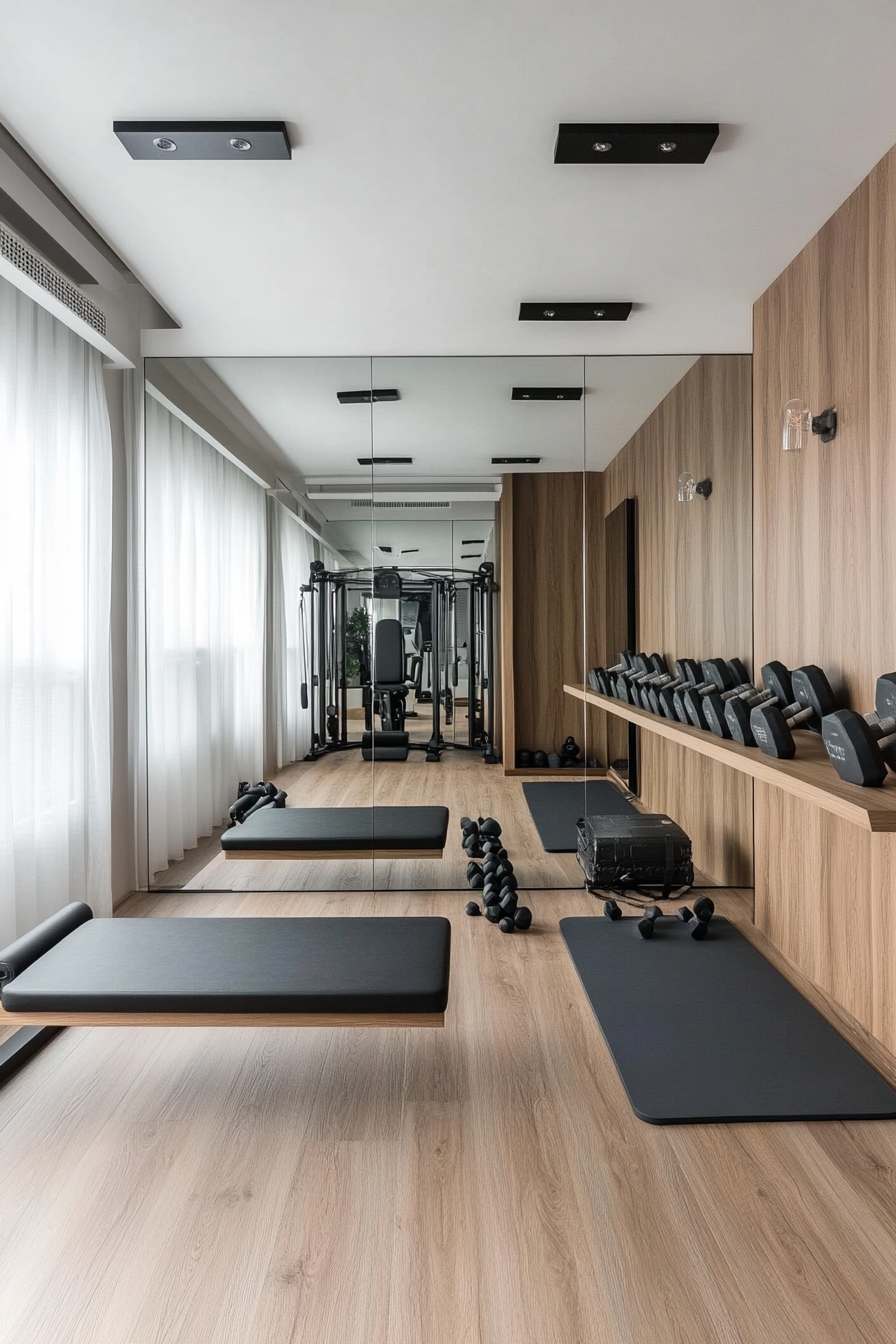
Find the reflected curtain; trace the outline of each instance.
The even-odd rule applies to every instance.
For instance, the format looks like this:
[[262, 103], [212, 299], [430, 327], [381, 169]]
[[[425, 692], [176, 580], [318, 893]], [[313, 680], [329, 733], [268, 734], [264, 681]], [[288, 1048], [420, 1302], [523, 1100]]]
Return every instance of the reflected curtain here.
[[110, 649], [112, 501], [112, 442], [99, 352], [7, 282], [0, 279], [0, 743], [0, 946], [12, 940], [70, 901], [86, 900], [97, 914], [111, 914]]
[[309, 634], [310, 599], [307, 594], [303, 605], [301, 587], [308, 583], [311, 564], [315, 557], [313, 539], [292, 513], [272, 497], [269, 503], [271, 550], [271, 616], [272, 622], [271, 709], [274, 737], [275, 764], [278, 769], [291, 762], [303, 759], [311, 748], [311, 710], [301, 706], [301, 683], [310, 680], [310, 668], [306, 666], [308, 645], [302, 641]]
[[146, 395], [146, 584], [148, 837], [150, 873], [157, 873], [221, 824], [242, 780], [257, 781], [263, 771], [264, 707], [265, 494], [257, 484], [151, 396]]

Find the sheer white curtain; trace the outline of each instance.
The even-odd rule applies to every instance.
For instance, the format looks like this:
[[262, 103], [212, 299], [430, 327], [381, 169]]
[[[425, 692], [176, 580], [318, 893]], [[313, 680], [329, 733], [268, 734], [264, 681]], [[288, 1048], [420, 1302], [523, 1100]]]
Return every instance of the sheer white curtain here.
[[311, 710], [301, 706], [301, 684], [310, 680], [310, 669], [306, 665], [308, 645], [303, 643], [303, 623], [306, 637], [309, 632], [310, 598], [307, 594], [302, 605], [301, 586], [308, 583], [311, 563], [315, 559], [313, 538], [283, 505], [270, 498], [272, 655], [271, 664], [271, 705], [274, 734], [275, 761], [277, 768], [304, 757], [311, 747]]
[[6, 281], [0, 278], [0, 946], [74, 899], [86, 900], [97, 914], [111, 914], [110, 755], [110, 664], [112, 445], [99, 353]]
[[241, 780], [260, 780], [263, 767], [264, 695], [265, 497], [262, 489], [150, 395], [146, 396], [146, 607], [148, 830], [150, 873], [159, 872], [221, 823]]

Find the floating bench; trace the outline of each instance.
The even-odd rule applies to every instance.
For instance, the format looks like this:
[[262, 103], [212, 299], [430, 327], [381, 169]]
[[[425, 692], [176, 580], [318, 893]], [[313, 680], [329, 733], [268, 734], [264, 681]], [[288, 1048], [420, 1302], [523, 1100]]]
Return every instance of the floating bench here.
[[440, 806], [384, 807], [371, 807], [263, 809], [249, 817], [244, 824], [227, 829], [221, 836], [221, 847], [227, 859], [253, 860], [342, 859], [347, 857], [408, 858], [442, 858], [447, 835], [448, 809]]
[[0, 954], [0, 1026], [351, 1026], [442, 1027], [449, 987], [450, 923], [442, 917], [224, 918], [93, 919], [90, 907], [78, 901], [51, 917]]

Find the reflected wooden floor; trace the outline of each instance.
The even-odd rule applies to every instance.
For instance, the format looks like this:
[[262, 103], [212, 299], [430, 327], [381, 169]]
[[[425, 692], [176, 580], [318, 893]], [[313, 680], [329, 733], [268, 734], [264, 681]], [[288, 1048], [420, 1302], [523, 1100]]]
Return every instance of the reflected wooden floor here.
[[[896, 1124], [890, 1122], [651, 1127], [635, 1119], [559, 935], [558, 918], [596, 912], [596, 903], [582, 892], [552, 892], [535, 899], [536, 927], [512, 938], [460, 913], [467, 893], [147, 895], [128, 899], [123, 912], [132, 916], [445, 914], [453, 920], [452, 995], [443, 1031], [70, 1029], [62, 1034], [3, 1089], [0, 1339], [11, 1344], [542, 1344], [891, 1344], [896, 1316], [896, 1227], [893, 1216]], [[718, 908], [743, 920], [744, 903], [717, 892]], [[699, 1048], [699, 1023], [682, 1023]]]
[[[413, 752], [405, 762], [364, 762], [359, 751], [334, 753], [315, 762], [298, 762], [277, 773], [275, 782], [288, 793], [288, 805], [315, 807], [445, 805], [450, 813], [448, 840], [442, 860], [393, 860], [349, 859], [314, 861], [226, 861], [219, 847], [220, 830], [181, 862], [156, 875], [155, 884], [192, 890], [455, 890], [464, 886], [467, 859], [462, 850], [459, 825], [461, 816], [494, 816], [501, 822], [505, 844], [523, 889], [579, 888], [583, 878], [574, 854], [546, 854], [527, 808], [520, 778], [505, 778], [500, 766], [486, 766], [478, 753], [447, 750], [439, 764], [426, 763], [422, 752]], [[566, 780], [573, 772], [556, 772]]]

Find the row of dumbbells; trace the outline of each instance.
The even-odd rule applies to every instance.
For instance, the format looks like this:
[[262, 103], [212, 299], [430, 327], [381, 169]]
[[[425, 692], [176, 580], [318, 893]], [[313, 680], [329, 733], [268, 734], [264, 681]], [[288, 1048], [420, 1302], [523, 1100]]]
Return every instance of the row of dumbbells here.
[[777, 660], [762, 667], [760, 687], [752, 683], [740, 659], [677, 660], [671, 673], [661, 655], [624, 652], [615, 668], [594, 668], [589, 677], [592, 688], [647, 710], [711, 732], [780, 759], [792, 759], [797, 752], [793, 731], [799, 725], [821, 733], [829, 756], [841, 779], [865, 786], [881, 786], [889, 768], [896, 769], [896, 672], [878, 678], [875, 710], [865, 716], [837, 706], [836, 697], [822, 668], [810, 664], [790, 671]]
[[[710, 922], [715, 909], [713, 901], [707, 897], [699, 897], [692, 909], [682, 906], [670, 917], [687, 924], [692, 938], [697, 941], [703, 941], [708, 935]], [[637, 928], [642, 938], [649, 939], [653, 937], [658, 919], [667, 917], [657, 905], [651, 905], [644, 910], [642, 918], [638, 921]], [[622, 910], [614, 898], [604, 902], [604, 916], [614, 921], [622, 918]]]
[[[471, 916], [485, 914], [486, 920], [497, 925], [503, 933], [512, 933], [528, 929], [532, 923], [532, 910], [519, 904], [517, 879], [506, 849], [501, 844], [501, 827], [494, 818], [473, 819], [463, 816], [461, 823], [463, 849], [470, 859], [465, 872], [471, 889], [482, 892], [483, 907], [476, 901], [468, 902], [464, 911]], [[475, 859], [483, 859], [482, 864], [476, 863]]]

